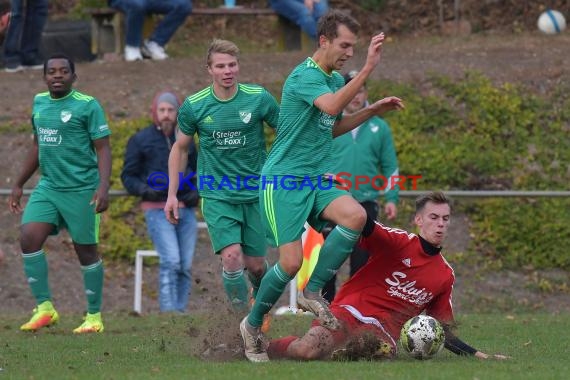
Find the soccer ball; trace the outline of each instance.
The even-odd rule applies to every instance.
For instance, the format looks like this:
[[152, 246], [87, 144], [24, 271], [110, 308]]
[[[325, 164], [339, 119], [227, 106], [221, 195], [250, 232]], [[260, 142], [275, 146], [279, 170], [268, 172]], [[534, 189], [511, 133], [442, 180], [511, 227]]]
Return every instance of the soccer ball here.
[[444, 347], [445, 335], [443, 328], [439, 321], [432, 317], [425, 315], [418, 315], [408, 320], [401, 329], [400, 339], [400, 343], [403, 349], [411, 356], [419, 360], [429, 359], [436, 355]]
[[562, 32], [566, 27], [566, 21], [564, 15], [558, 11], [554, 10], [547, 10], [540, 15], [538, 19], [537, 24], [539, 30], [546, 34], [557, 34]]

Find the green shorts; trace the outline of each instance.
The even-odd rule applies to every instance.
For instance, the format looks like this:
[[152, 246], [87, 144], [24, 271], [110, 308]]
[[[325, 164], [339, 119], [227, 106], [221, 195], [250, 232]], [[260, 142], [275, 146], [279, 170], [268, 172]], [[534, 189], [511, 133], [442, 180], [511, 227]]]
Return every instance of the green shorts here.
[[307, 179], [288, 180], [283, 176], [274, 177], [274, 182], [269, 181], [260, 188], [260, 204], [263, 222], [269, 244], [277, 247], [300, 239], [305, 229], [304, 224], [306, 222], [319, 232], [329, 222], [319, 218], [322, 212], [334, 199], [350, 194], [346, 191], [330, 184], [313, 179], [311, 187]]
[[23, 213], [22, 220], [22, 224], [36, 222], [53, 224], [55, 226], [52, 235], [56, 235], [62, 227], [67, 229], [74, 243], [85, 245], [97, 244], [99, 241], [99, 236], [100, 214], [95, 213], [95, 204], [90, 204], [96, 190], [87, 190], [72, 192], [64, 192], [41, 188], [36, 188], [31, 195]]
[[222, 249], [232, 244], [241, 244], [244, 255], [256, 257], [262, 257], [266, 255], [266, 246], [264, 230], [261, 221], [258, 201], [247, 203], [238, 203], [236, 204], [221, 200], [209, 198], [202, 198], [201, 202], [202, 214], [207, 225], [213, 249], [216, 254], [220, 253]]

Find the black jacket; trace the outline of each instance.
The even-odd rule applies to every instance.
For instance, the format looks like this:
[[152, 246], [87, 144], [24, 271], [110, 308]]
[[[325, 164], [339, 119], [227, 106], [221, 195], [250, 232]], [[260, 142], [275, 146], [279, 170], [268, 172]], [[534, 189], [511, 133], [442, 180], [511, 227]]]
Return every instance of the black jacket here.
[[[171, 147], [175, 140], [175, 136], [167, 137], [153, 125], [151, 125], [132, 136], [128, 141], [121, 178], [122, 182], [129, 194], [138, 196], [147, 201], [166, 201], [168, 186], [167, 182], [168, 168], [168, 161]], [[177, 194], [178, 200], [184, 202], [187, 207], [195, 207], [198, 202], [198, 192], [186, 185], [183, 189], [179, 190]], [[189, 150], [187, 167], [184, 176], [196, 172], [197, 152], [193, 142]], [[191, 179], [195, 189], [196, 179], [195, 173]]]

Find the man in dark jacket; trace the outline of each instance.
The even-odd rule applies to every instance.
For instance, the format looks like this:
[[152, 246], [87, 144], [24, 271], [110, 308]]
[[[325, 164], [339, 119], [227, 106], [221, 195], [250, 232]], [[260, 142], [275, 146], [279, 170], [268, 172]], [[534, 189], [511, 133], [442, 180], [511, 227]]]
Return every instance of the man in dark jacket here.
[[[152, 108], [153, 124], [132, 136], [128, 143], [121, 175], [122, 181], [129, 194], [142, 197], [141, 206], [144, 212], [149, 235], [159, 256], [160, 265], [159, 274], [159, 303], [161, 312], [184, 312], [187, 307], [191, 283], [191, 275], [190, 271], [196, 243], [197, 227], [194, 208], [198, 201], [198, 194], [195, 185], [191, 188], [187, 185], [179, 190], [177, 195], [179, 202], [180, 222], [174, 226], [166, 220], [163, 210], [167, 198], [168, 180], [168, 160], [171, 147], [175, 140], [177, 114], [180, 103], [176, 95], [170, 92], [160, 92], [153, 101]], [[196, 167], [196, 149], [193, 143], [189, 150], [188, 163], [184, 176], [195, 178], [194, 174]]]

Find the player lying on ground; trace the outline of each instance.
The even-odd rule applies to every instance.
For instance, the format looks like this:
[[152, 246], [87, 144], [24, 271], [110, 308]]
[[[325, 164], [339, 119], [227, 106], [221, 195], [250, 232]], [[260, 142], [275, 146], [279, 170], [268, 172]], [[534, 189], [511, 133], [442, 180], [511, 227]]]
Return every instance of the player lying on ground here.
[[[419, 229], [419, 236], [403, 230], [387, 227], [368, 218], [359, 244], [370, 253], [370, 259], [360, 270], [341, 287], [330, 308], [342, 326], [339, 330], [333, 331], [321, 326], [317, 319], [303, 338], [292, 336], [271, 340], [267, 351], [270, 359], [283, 358], [309, 360], [330, 358], [332, 353], [335, 358], [356, 358], [359, 350], [368, 352], [368, 358], [391, 357], [396, 353], [396, 341], [405, 322], [412, 317], [424, 312], [437, 319], [443, 324], [446, 334], [445, 348], [459, 355], [472, 355], [484, 359], [490, 358], [505, 359], [504, 355], [489, 355], [474, 348], [460, 340], [451, 330], [455, 326], [451, 300], [454, 277], [453, 270], [441, 254], [441, 245], [446, 236], [450, 222], [451, 200], [440, 192], [431, 192], [416, 199], [415, 222]], [[370, 340], [357, 338], [374, 336], [378, 342], [374, 350], [369, 350]], [[361, 352], [362, 356], [367, 356], [365, 352]]]

